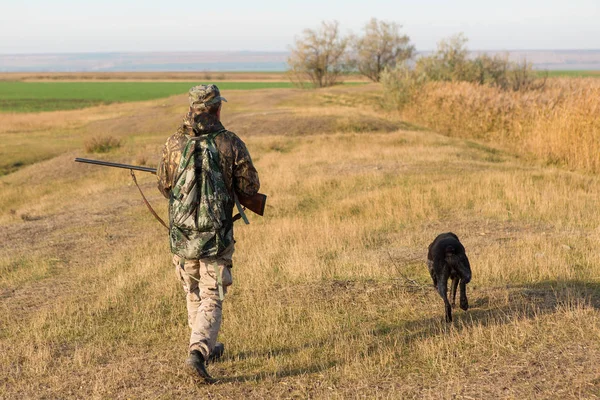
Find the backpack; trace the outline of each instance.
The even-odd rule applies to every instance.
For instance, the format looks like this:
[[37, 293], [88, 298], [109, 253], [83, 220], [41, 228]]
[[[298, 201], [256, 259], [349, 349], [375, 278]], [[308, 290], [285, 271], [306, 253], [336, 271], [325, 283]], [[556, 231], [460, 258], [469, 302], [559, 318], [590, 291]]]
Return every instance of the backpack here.
[[219, 154], [215, 142], [215, 137], [224, 130], [199, 136], [188, 137], [188, 141], [182, 153], [180, 162], [175, 177], [169, 203], [170, 238], [171, 252], [185, 259], [197, 259], [217, 256], [233, 242], [233, 223], [231, 213], [227, 211], [232, 209], [233, 201], [224, 181], [219, 160]]

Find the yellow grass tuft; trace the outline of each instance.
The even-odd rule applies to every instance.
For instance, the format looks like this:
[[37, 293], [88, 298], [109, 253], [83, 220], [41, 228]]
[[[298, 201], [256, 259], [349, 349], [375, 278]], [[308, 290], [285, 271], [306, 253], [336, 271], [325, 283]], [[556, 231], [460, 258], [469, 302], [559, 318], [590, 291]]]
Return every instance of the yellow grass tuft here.
[[84, 144], [84, 148], [87, 153], [106, 153], [114, 149], [121, 147], [121, 140], [112, 136], [108, 136], [106, 137], [94, 137], [88, 140]]

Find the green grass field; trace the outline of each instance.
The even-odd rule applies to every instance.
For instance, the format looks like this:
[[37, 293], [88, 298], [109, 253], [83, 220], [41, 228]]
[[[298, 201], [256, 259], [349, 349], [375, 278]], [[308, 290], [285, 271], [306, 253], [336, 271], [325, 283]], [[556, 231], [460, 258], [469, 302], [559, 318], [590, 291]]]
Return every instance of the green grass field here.
[[[77, 109], [103, 104], [150, 100], [185, 93], [192, 86], [199, 84], [199, 82], [0, 82], [0, 112], [32, 112]], [[221, 90], [244, 90], [278, 88], [291, 88], [292, 84], [288, 82], [216, 82]]]
[[600, 71], [578, 70], [553, 70], [551, 71], [538, 71], [538, 75], [543, 76], [554, 77], [593, 77], [600, 78]]

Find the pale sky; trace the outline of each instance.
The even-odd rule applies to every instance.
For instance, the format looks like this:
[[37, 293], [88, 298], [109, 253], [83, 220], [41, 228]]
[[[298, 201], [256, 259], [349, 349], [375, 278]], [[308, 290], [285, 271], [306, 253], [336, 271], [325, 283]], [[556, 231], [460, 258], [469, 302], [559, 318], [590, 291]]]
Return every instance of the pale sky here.
[[0, 54], [27, 53], [152, 51], [286, 51], [304, 28], [317, 28], [322, 20], [338, 20], [343, 33], [358, 32], [371, 17], [400, 23], [418, 50], [432, 50], [440, 39], [462, 31], [469, 39], [468, 47], [473, 50], [566, 49], [600, 49], [600, 0], [432, 0], [410, 1], [357, 0], [333, 1], [321, 0], [287, 1], [261, 0], [247, 1], [235, 0], [209, 1], [105, 0], [92, 2], [69, 0], [0, 0]]

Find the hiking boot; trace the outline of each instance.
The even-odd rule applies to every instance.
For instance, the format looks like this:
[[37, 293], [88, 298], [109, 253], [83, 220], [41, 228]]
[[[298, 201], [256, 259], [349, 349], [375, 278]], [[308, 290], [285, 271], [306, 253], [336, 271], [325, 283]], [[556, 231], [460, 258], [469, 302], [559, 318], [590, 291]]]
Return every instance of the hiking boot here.
[[192, 350], [189, 355], [185, 363], [187, 369], [190, 374], [195, 377], [199, 377], [203, 379], [207, 383], [214, 383], [215, 381], [208, 373], [206, 369], [205, 359], [201, 352], [197, 350]]
[[210, 353], [207, 361], [210, 362], [214, 362], [221, 358], [223, 356], [224, 352], [224, 344], [220, 342], [217, 342], [215, 346]]

